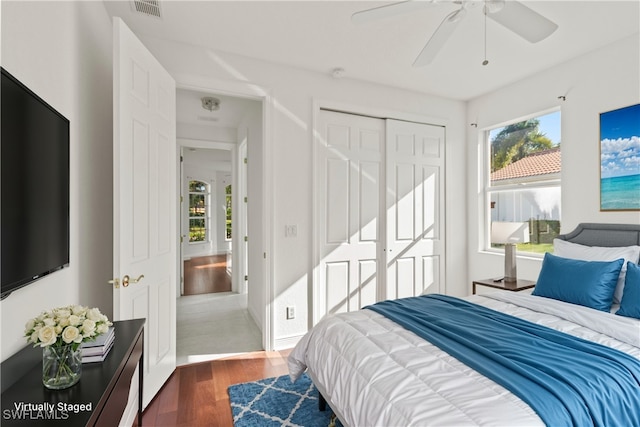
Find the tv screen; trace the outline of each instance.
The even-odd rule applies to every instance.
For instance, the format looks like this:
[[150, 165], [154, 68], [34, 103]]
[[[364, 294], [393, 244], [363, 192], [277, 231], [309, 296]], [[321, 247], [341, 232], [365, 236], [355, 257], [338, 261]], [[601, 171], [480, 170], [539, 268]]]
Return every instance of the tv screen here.
[[1, 229], [0, 269], [1, 298], [5, 298], [13, 291], [69, 264], [69, 121], [10, 74], [2, 67], [0, 99], [1, 161], [0, 177], [1, 195], [0, 215]]

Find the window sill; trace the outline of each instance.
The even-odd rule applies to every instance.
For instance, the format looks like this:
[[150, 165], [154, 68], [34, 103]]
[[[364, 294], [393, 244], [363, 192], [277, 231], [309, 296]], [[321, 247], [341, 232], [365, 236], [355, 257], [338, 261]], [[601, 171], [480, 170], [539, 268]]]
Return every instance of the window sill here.
[[[544, 258], [544, 253], [524, 252], [516, 251], [516, 259], [535, 260], [540, 261]], [[497, 250], [485, 249], [483, 250], [479, 250], [478, 253], [484, 255], [494, 255], [504, 257], [504, 250]]]

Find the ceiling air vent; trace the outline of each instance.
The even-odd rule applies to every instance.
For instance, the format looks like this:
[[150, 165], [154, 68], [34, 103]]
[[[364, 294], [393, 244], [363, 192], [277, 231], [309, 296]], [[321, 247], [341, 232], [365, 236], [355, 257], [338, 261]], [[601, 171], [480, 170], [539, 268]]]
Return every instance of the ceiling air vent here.
[[133, 0], [133, 9], [137, 12], [148, 16], [152, 16], [158, 18], [162, 18], [161, 14], [160, 1], [158, 0]]

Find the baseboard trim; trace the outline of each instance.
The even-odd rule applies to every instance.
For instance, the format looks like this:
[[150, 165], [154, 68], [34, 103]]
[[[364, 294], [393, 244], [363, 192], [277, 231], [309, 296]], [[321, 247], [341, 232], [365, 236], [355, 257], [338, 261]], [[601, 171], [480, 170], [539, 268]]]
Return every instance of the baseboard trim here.
[[279, 350], [291, 349], [301, 340], [304, 334], [300, 335], [295, 335], [287, 337], [277, 338], [274, 341], [274, 350], [278, 351]]
[[262, 323], [259, 319], [259, 316], [256, 315], [258, 314], [254, 312], [253, 307], [252, 307], [248, 305], [247, 307], [247, 311], [248, 311], [251, 317], [257, 326], [261, 333], [262, 335], [263, 331], [263, 327]]

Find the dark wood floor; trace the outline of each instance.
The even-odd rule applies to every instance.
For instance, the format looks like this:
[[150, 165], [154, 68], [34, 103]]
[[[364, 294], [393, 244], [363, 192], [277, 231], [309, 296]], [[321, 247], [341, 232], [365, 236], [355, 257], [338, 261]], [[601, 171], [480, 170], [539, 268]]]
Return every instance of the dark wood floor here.
[[288, 374], [286, 359], [291, 350], [276, 352], [268, 352], [262, 351], [234, 357], [178, 367], [170, 378], [143, 413], [143, 426], [198, 427], [202, 426], [233, 427], [231, 411], [227, 391], [228, 385]]
[[184, 295], [193, 295], [220, 292], [231, 292], [231, 278], [226, 270], [226, 254], [218, 255], [199, 257], [184, 261]]

